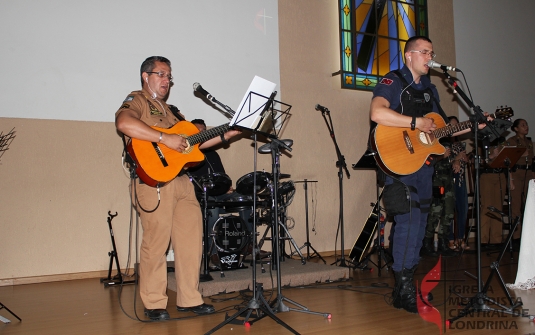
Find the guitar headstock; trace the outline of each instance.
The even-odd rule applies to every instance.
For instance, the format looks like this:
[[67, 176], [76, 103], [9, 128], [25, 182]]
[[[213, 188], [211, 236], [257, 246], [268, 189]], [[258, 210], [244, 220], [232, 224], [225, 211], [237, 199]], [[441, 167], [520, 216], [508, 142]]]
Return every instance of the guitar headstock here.
[[500, 108], [497, 108], [493, 116], [495, 118], [497, 118], [505, 120], [509, 119], [514, 116], [514, 113], [511, 107], [504, 106], [500, 106]]

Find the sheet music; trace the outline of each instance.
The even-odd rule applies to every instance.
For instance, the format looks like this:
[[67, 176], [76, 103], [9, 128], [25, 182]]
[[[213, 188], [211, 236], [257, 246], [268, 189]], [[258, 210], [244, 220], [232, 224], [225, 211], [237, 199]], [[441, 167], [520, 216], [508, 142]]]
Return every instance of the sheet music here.
[[[273, 92], [276, 86], [276, 84], [258, 76], [255, 76], [252, 81], [236, 111], [230, 123], [231, 126], [235, 125], [246, 128], [254, 129], [257, 125], [261, 116], [258, 114], [263, 110], [263, 106], [267, 103], [267, 98], [261, 96], [269, 97]], [[252, 92], [263, 96], [254, 95], [249, 93]]]

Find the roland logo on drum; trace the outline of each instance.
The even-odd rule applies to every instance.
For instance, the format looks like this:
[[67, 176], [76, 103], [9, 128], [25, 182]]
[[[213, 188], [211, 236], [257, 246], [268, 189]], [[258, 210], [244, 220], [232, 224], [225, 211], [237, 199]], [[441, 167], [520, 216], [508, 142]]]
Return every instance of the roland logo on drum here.
[[245, 231], [237, 232], [239, 231], [225, 231], [225, 236], [234, 237], [239, 236], [243, 237], [247, 234], [246, 233]]

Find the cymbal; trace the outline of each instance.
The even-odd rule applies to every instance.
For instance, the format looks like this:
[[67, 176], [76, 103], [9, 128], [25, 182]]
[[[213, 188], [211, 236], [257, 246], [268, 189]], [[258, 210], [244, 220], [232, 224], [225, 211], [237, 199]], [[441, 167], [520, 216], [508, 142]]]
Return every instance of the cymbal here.
[[290, 177], [292, 176], [289, 174], [280, 174], [279, 179], [291, 178]]

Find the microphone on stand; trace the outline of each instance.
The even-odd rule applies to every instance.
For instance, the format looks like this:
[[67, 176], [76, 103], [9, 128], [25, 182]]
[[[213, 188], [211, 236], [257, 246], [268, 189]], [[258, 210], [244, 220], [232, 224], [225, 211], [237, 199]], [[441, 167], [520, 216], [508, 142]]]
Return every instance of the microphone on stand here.
[[202, 86], [197, 82], [193, 84], [193, 89], [201, 94], [207, 98], [208, 100], [213, 102], [215, 99], [211, 94], [204, 89], [203, 90]]
[[328, 108], [325, 107], [318, 104], [316, 104], [315, 109], [315, 110], [320, 111], [323, 113], [329, 112]]
[[441, 64], [432, 60], [429, 60], [427, 64], [429, 67], [430, 68], [439, 68], [445, 71], [448, 71], [463, 72], [459, 69], [454, 67]]

